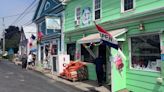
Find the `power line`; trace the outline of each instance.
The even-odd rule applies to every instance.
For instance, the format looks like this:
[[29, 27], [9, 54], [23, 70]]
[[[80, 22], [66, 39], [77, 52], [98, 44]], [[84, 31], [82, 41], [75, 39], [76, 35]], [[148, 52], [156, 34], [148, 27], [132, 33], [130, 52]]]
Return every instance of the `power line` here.
[[[24, 16], [21, 17], [17, 22], [17, 23], [21, 21], [26, 15], [25, 13]], [[31, 9], [28, 10], [30, 10], [34, 9], [38, 3], [37, 2], [34, 6], [33, 4], [33, 8], [32, 6]], [[32, 19], [29, 20], [32, 21]]]
[[[32, 24], [33, 23], [32, 19], [30, 20], [24, 24], [23, 25], [23, 26], [27, 26]], [[32, 9], [35, 8], [35, 4], [32, 8]], [[37, 2], [36, 5], [38, 4]]]
[[18, 16], [16, 20], [13, 20], [15, 21], [11, 24], [16, 24], [19, 19], [20, 22], [20, 18], [24, 15], [23, 14], [27, 13], [25, 12], [29, 10], [27, 9], [31, 9], [29, 8], [33, 6], [33, 4], [37, 1], [35, 0], [23, 11], [23, 13], [19, 15], [21, 16]]
[[[22, 14], [23, 12], [22, 13], [18, 13], [18, 14], [11, 15], [0, 17], [1, 18], [8, 18], [18, 16]], [[36, 11], [28, 11], [30, 12], [26, 12], [25, 14], [28, 14], [34, 12]]]

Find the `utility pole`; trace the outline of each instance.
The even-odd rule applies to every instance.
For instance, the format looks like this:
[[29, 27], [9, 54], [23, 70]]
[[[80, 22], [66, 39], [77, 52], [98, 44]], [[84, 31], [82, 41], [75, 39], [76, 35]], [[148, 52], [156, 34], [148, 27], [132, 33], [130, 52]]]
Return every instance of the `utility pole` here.
[[5, 54], [5, 28], [4, 17], [2, 19], [3, 24], [2, 22], [3, 28], [2, 27], [3, 32], [3, 54]]

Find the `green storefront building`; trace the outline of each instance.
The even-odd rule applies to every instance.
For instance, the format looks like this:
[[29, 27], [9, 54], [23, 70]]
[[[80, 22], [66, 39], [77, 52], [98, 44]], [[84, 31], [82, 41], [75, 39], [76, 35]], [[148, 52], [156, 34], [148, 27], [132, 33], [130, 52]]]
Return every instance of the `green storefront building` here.
[[[105, 73], [106, 77], [104, 79], [107, 84], [112, 84], [112, 92], [116, 92], [122, 89], [126, 88], [133, 92], [164, 92], [164, 85], [163, 81], [164, 73], [164, 0], [70, 0], [70, 2], [66, 5], [65, 10], [64, 30], [65, 40], [65, 50], [70, 56], [71, 60], [76, 61], [74, 60], [79, 60], [87, 63], [88, 68], [89, 80], [96, 80], [95, 66], [92, 62], [93, 58], [99, 55], [103, 55], [105, 62]], [[93, 22], [94, 20], [98, 25], [102, 27], [110, 33], [117, 40], [125, 58], [122, 58], [124, 66], [121, 72], [116, 68], [115, 57], [118, 55], [118, 51], [111, 47], [105, 45], [101, 43], [99, 34]]]

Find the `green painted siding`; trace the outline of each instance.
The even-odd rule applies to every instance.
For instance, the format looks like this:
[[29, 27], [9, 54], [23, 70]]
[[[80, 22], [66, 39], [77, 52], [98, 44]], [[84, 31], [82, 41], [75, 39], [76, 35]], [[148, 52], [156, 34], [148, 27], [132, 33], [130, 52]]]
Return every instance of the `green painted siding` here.
[[[156, 78], [160, 77], [160, 73], [158, 72], [143, 71], [139, 70], [129, 69], [129, 64], [127, 64], [127, 79], [126, 84], [127, 82], [127, 88], [132, 91], [137, 92], [164, 92], [164, 83], [161, 85], [160, 85], [156, 82]], [[160, 32], [164, 27], [162, 24], [164, 24], [164, 21], [160, 21], [163, 19], [162, 18], [154, 20], [153, 20], [146, 22], [145, 20], [145, 30], [143, 31], [139, 31], [136, 27], [138, 26], [134, 24], [136, 23], [134, 23], [133, 27], [131, 24], [129, 27], [130, 30], [128, 32], [128, 36], [130, 36], [138, 34], [147, 34], [148, 32], [151, 33], [155, 32], [162, 33]], [[129, 57], [128, 52], [127, 50], [126, 54], [127, 52], [127, 57]], [[125, 45], [125, 47], [128, 47], [128, 45]], [[128, 62], [130, 62], [129, 59]], [[163, 38], [162, 39], [163, 41]]]
[[[164, 7], [164, 0], [147, 0], [149, 1], [141, 0], [135, 0], [136, 2], [135, 1], [135, 6], [134, 10], [129, 12], [123, 13], [121, 13], [121, 0], [102, 0], [102, 16], [100, 21], [97, 22], [102, 23], [103, 23], [103, 22], [115, 20], [120, 18], [129, 17], [127, 16], [131, 15], [147, 11], [158, 8], [163, 7]], [[85, 27], [86, 26], [82, 26], [82, 23], [79, 27], [75, 27], [75, 22], [74, 24], [75, 16], [75, 7], [81, 7], [81, 11], [86, 7], [91, 7], [92, 14], [93, 12], [93, 4], [92, 0], [74, 0], [68, 4], [66, 8], [65, 15], [65, 32], [73, 31], [73, 30]], [[92, 22], [91, 25], [93, 24]], [[88, 26], [90, 26], [89, 24]]]
[[[114, 23], [118, 23], [118, 22], [114, 20], [120, 19], [122, 18], [123, 19], [133, 15], [139, 14], [136, 16], [143, 16], [140, 13], [162, 7], [164, 7], [164, 0], [134, 0], [136, 1], [135, 5], [135, 9], [132, 11], [124, 13], [121, 13], [121, 5], [120, 0], [102, 0], [102, 13], [101, 20], [100, 20], [96, 22], [101, 24], [113, 21], [115, 22], [112, 24], [110, 25], [110, 23], [105, 25], [106, 26], [103, 25], [104, 28], [108, 30], [120, 28], [125, 28], [129, 29], [125, 37], [127, 38], [125, 42], [121, 43], [123, 44], [123, 52], [126, 56], [128, 60], [124, 60], [124, 68], [125, 70], [121, 73], [125, 76], [121, 79], [120, 75], [116, 69], [115, 65], [113, 64], [112, 70], [114, 74], [113, 75], [112, 80], [116, 84], [112, 85], [114, 86], [113, 92], [120, 90], [118, 89], [127, 88], [134, 92], [164, 92], [164, 84], [160, 85], [156, 83], [156, 79], [160, 76], [160, 72], [154, 72], [129, 69], [129, 61], [130, 63], [129, 56], [129, 45], [128, 38], [131, 36], [155, 32], [159, 32], [163, 30], [164, 28], [163, 23], [164, 25], [164, 17], [151, 19], [145, 21], [144, 18], [139, 20], [142, 20], [138, 22], [135, 21], [135, 20], [128, 24], [129, 23], [123, 23], [118, 26], [112, 28], [111, 26], [112, 25], [118, 25]], [[91, 7], [92, 10], [93, 3], [92, 0], [73, 0], [66, 6], [65, 17], [65, 27], [64, 32], [70, 36], [65, 38], [68, 43], [70, 37], [71, 41], [76, 41], [81, 38], [77, 35], [80, 35], [82, 39], [82, 33], [78, 33], [80, 29], [84, 31], [85, 35], [88, 35], [89, 31], [94, 29], [91, 28], [87, 27], [92, 25], [94, 24], [92, 23], [86, 27], [81, 25], [77, 27], [74, 23], [75, 17], [75, 7], [81, 6], [81, 11], [86, 7]], [[94, 67], [93, 63], [88, 65], [89, 75], [89, 79], [94, 80], [96, 80], [96, 75], [94, 71]], [[145, 27], [145, 31], [140, 31], [139, 29], [139, 25], [142, 21]], [[113, 55], [117, 54], [113, 50], [112, 55]], [[161, 39], [163, 39], [163, 43], [161, 44], [164, 44], [164, 38]], [[75, 34], [77, 34], [73, 36], [72, 32]], [[85, 28], [87, 29], [85, 31], [84, 27]]]
[[91, 64], [87, 64], [88, 74], [88, 79], [91, 80], [97, 80], [97, 78], [95, 70], [95, 65], [90, 63]]

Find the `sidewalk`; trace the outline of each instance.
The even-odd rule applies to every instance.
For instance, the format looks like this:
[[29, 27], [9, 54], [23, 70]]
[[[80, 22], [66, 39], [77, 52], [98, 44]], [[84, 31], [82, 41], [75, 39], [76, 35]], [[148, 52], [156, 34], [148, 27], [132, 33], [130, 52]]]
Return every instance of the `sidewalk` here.
[[55, 80], [56, 81], [58, 81], [66, 84], [69, 85], [73, 86], [81, 90], [83, 90], [83, 92], [110, 92], [109, 87], [110, 86], [105, 86], [97, 87], [97, 83], [95, 81], [85, 80], [87, 81], [76, 82], [72, 82], [68, 80], [58, 77], [57, 74], [53, 74], [47, 71], [45, 71], [42, 69], [37, 67], [36, 66], [35, 71], [40, 73], [46, 76]]

